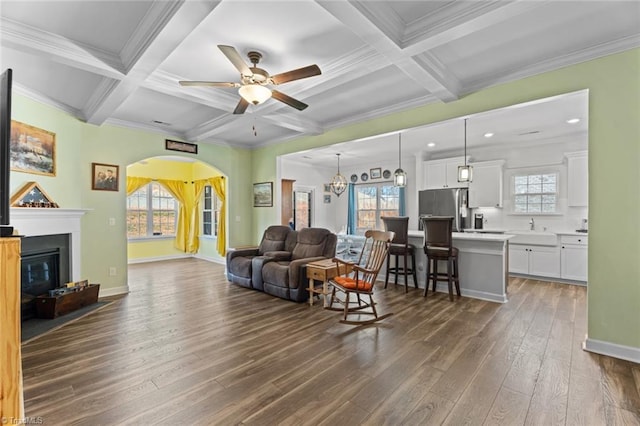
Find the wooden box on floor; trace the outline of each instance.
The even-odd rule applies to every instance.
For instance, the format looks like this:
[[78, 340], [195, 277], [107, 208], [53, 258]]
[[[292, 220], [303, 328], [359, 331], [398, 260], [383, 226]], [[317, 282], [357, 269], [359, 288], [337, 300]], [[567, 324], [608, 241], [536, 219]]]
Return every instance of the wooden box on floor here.
[[92, 284], [83, 290], [69, 293], [52, 297], [46, 296], [38, 296], [36, 299], [36, 306], [38, 317], [43, 318], [52, 319], [97, 302], [100, 284]]

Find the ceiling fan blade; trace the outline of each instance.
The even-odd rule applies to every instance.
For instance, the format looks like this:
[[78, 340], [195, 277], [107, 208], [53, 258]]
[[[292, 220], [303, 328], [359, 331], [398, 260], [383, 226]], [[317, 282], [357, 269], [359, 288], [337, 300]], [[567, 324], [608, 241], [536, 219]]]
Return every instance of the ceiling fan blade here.
[[291, 81], [302, 79], [322, 74], [321, 73], [321, 70], [316, 64], [297, 69], [271, 76], [272, 83], [277, 85]]
[[249, 102], [245, 100], [245, 99], [241, 97], [240, 100], [235, 109], [233, 112], [233, 114], [243, 114], [246, 110], [249, 104]]
[[222, 45], [218, 45], [218, 47], [227, 58], [238, 70], [242, 75], [249, 76], [253, 75], [252, 71], [250, 70], [248, 66], [234, 47], [230, 46]]
[[308, 105], [285, 94], [276, 90], [272, 90], [272, 96], [273, 98], [282, 102], [294, 108], [299, 110], [303, 110], [308, 107]]
[[180, 86], [199, 86], [222, 87], [238, 87], [241, 85], [237, 83], [227, 82], [221, 82], [201, 81], [179, 81]]

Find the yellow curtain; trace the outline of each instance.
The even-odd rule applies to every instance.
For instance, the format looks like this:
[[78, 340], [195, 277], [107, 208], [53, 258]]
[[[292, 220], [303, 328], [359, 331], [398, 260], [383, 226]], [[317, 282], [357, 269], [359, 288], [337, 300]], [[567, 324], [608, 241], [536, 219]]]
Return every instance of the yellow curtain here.
[[193, 207], [188, 195], [189, 194], [188, 187], [189, 183], [181, 181], [159, 179], [158, 182], [162, 184], [180, 203], [179, 208], [178, 220], [176, 232], [175, 247], [185, 252], [189, 252], [188, 242], [190, 226], [190, 216], [186, 213], [191, 211]]
[[188, 248], [190, 253], [196, 253], [199, 249], [199, 239], [198, 235], [200, 230], [200, 202], [202, 193], [207, 182], [206, 180], [199, 180], [194, 182], [194, 197], [193, 208], [190, 210], [191, 218], [188, 242]]
[[226, 256], [226, 216], [225, 212], [226, 196], [224, 177], [218, 176], [208, 180], [221, 202], [220, 207], [220, 215], [218, 223], [217, 242], [217, 250], [222, 257]]
[[152, 180], [151, 178], [127, 176], [126, 187], [127, 195], [130, 195], [137, 190], [148, 183]]

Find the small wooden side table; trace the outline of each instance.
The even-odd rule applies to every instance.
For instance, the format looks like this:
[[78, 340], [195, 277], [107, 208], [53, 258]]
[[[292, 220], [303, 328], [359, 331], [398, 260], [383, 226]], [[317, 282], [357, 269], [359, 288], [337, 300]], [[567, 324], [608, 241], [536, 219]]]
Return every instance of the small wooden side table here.
[[[309, 280], [309, 285], [308, 289], [309, 293], [309, 302], [310, 306], [313, 306], [313, 298], [314, 294], [322, 294], [324, 301], [324, 308], [328, 307], [328, 281], [332, 278], [338, 275], [342, 275], [350, 272], [351, 268], [347, 265], [341, 264], [338, 273], [338, 268], [333, 260], [329, 259], [308, 263], [307, 266], [307, 277]], [[322, 281], [322, 288], [316, 288], [314, 284], [314, 280]]]

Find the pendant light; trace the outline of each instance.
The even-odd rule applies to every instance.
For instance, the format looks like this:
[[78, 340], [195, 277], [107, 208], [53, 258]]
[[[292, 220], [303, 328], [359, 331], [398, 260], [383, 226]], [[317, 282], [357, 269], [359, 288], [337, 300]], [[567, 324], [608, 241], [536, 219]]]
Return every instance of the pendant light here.
[[331, 190], [335, 195], [339, 197], [345, 190], [347, 186], [347, 181], [344, 176], [340, 174], [340, 164], [339, 160], [341, 155], [337, 152], [338, 164], [338, 170], [336, 175], [332, 179], [330, 185]]
[[399, 187], [404, 187], [406, 186], [407, 178], [406, 172], [401, 168], [401, 133], [399, 133], [399, 165], [398, 169], [395, 170], [394, 175], [394, 186]]
[[472, 167], [469, 165], [467, 165], [467, 120], [465, 117], [464, 122], [464, 166], [458, 166], [458, 182], [472, 182]]

